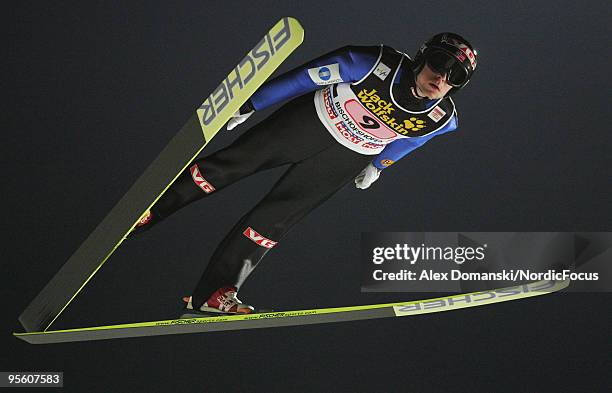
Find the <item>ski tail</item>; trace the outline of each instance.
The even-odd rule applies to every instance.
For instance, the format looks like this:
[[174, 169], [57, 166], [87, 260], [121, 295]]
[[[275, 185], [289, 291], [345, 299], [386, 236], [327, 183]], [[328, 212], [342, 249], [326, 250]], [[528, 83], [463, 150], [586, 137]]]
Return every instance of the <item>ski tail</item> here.
[[189, 120], [96, 228], [20, 315], [19, 320], [26, 331], [47, 330], [119, 246], [143, 214], [152, 207], [155, 203], [231, 117], [303, 41], [304, 32], [298, 21], [288, 16], [278, 21], [206, 99]]

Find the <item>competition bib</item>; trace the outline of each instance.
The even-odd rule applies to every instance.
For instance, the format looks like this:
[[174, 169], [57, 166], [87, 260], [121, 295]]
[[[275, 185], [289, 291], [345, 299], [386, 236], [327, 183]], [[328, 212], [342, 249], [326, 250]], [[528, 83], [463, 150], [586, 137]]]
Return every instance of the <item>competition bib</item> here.
[[335, 139], [343, 145], [361, 154], [370, 155], [378, 154], [388, 144], [400, 138], [416, 138], [425, 136], [435, 132], [445, 126], [450, 120], [454, 112], [454, 104], [450, 98], [440, 99], [429, 108], [423, 111], [411, 111], [400, 106], [393, 97], [392, 86], [405, 56], [390, 48], [383, 47], [378, 60], [372, 69], [362, 80], [352, 84], [348, 83], [334, 84], [316, 92], [314, 100], [317, 113], [320, 120]]

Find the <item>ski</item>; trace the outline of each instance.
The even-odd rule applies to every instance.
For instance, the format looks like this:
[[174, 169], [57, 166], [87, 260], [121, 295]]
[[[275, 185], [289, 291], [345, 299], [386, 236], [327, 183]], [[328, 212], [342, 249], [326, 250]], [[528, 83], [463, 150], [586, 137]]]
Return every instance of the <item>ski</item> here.
[[528, 298], [562, 290], [569, 285], [569, 281], [540, 281], [505, 288], [454, 295], [438, 298], [395, 303], [343, 307], [240, 315], [158, 321], [51, 331], [22, 333], [12, 333], [18, 338], [33, 344], [42, 344], [113, 339], [120, 338], [168, 335], [277, 327], [328, 323], [394, 317], [410, 316], [455, 310]]
[[172, 183], [232, 116], [279, 66], [303, 41], [304, 31], [297, 20], [286, 17], [279, 20], [206, 99], [193, 115], [95, 229], [21, 314], [19, 320], [26, 331], [47, 330], [118, 247], [143, 214], [159, 199]]

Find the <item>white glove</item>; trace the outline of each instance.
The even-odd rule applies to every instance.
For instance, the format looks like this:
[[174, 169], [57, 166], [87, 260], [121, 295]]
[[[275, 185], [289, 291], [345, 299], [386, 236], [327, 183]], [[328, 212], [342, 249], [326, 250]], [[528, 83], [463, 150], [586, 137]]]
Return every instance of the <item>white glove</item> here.
[[357, 188], [362, 189], [366, 189], [379, 178], [381, 171], [377, 168], [371, 163], [355, 178], [355, 183]]
[[238, 111], [234, 113], [230, 119], [227, 124], [227, 130], [231, 130], [233, 129], [240, 124], [241, 124], [247, 120], [255, 111], [251, 111], [247, 113], [243, 114], [241, 114], [239, 110]]

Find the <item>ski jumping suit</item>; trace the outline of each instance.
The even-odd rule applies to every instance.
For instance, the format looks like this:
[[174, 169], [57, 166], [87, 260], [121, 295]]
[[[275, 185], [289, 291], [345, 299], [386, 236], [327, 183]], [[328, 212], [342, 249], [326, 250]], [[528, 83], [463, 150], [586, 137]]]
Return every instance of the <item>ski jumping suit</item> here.
[[454, 104], [450, 98], [437, 100], [417, 99], [411, 94], [415, 81], [411, 58], [387, 46], [347, 46], [327, 54], [265, 83], [241, 109], [241, 113], [248, 109], [261, 110], [274, 104], [298, 97], [243, 134], [230, 146], [192, 163], [152, 208], [153, 223], [163, 219], [187, 204], [200, 199], [256, 172], [284, 165], [289, 167], [266, 196], [241, 219], [218, 246], [192, 295], [194, 307], [200, 307], [219, 287], [232, 286], [239, 288], [267, 252], [274, 247], [294, 224], [353, 179], [370, 163], [381, 171], [435, 136], [457, 129], [457, 117]]

